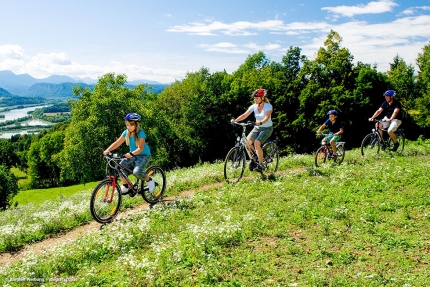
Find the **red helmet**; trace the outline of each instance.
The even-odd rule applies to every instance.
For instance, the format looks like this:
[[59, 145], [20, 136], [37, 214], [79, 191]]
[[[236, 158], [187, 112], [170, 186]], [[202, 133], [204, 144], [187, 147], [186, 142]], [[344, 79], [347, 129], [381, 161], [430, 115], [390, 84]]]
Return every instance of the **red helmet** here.
[[265, 97], [267, 93], [265, 89], [258, 89], [256, 90], [252, 93], [253, 98], [254, 97]]

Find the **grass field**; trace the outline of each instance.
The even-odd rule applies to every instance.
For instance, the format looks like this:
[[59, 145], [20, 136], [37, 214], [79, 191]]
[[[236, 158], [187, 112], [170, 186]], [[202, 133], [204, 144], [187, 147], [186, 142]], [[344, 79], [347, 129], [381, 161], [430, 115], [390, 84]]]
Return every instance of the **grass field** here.
[[[167, 197], [194, 188], [194, 195], [158, 204], [147, 210], [132, 213], [124, 219], [88, 234], [82, 234], [77, 240], [54, 246], [49, 250], [39, 254], [29, 252], [21, 262], [0, 268], [0, 284], [8, 286], [22, 286], [23, 282], [16, 282], [14, 278], [27, 278], [27, 286], [58, 286], [60, 281], [66, 286], [405, 286], [428, 286], [430, 279], [430, 197], [428, 193], [430, 160], [430, 141], [408, 143], [402, 156], [385, 151], [378, 156], [362, 157], [358, 150], [348, 151], [343, 165], [332, 165], [322, 168], [313, 168], [313, 155], [293, 155], [281, 158], [280, 173], [273, 180], [263, 180], [255, 173], [247, 172], [241, 182], [234, 184], [223, 183], [222, 163], [210, 164], [168, 172]], [[43, 226], [38, 234], [51, 232], [58, 225], [71, 221], [71, 213], [83, 223], [88, 222], [88, 189], [60, 200], [37, 205], [29, 204], [0, 214], [1, 247], [7, 237], [13, 242], [11, 233], [22, 235], [14, 238], [31, 237], [37, 226]], [[130, 207], [137, 203], [130, 200], [125, 205]]]

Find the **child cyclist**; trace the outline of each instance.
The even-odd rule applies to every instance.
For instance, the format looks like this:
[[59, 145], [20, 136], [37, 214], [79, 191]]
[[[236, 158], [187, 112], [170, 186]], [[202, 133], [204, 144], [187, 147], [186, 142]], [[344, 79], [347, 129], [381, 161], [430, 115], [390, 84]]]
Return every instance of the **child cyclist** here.
[[[126, 157], [121, 162], [121, 164], [132, 170], [135, 177], [141, 180], [146, 180], [150, 193], [154, 191], [155, 185], [155, 181], [144, 172], [144, 168], [149, 162], [151, 155], [149, 146], [145, 143], [146, 135], [143, 130], [138, 126], [141, 119], [140, 115], [136, 113], [129, 113], [125, 118], [126, 129], [117, 140], [108, 147], [102, 154], [106, 155], [117, 148], [125, 142], [129, 147], [129, 152], [124, 155]], [[131, 191], [129, 187], [123, 178], [123, 186], [121, 186], [121, 190], [122, 194], [127, 194]], [[130, 195], [135, 196], [135, 193]]]
[[340, 120], [338, 118], [337, 120], [338, 114], [339, 113], [335, 110], [331, 110], [326, 114], [330, 117], [325, 122], [317, 131], [317, 134], [321, 134], [321, 131], [327, 127], [328, 127], [329, 131], [329, 135], [325, 137], [322, 141], [324, 144], [328, 141], [329, 141], [333, 151], [334, 155], [337, 155], [337, 151], [336, 147], [335, 142], [337, 142], [341, 139], [341, 135], [343, 132], [343, 127]]

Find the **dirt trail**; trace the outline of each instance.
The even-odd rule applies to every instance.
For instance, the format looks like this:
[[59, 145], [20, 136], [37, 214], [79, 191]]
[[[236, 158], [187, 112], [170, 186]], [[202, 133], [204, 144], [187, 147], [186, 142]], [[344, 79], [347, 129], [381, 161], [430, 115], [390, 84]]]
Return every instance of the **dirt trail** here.
[[[52, 246], [58, 245], [68, 240], [76, 240], [81, 235], [93, 230], [99, 230], [102, 224], [92, 221], [84, 225], [77, 227], [70, 231], [59, 234], [51, 238], [46, 239], [42, 241], [27, 245], [22, 249], [18, 251], [9, 253], [4, 253], [0, 254], [0, 267], [9, 264], [14, 264], [20, 261], [28, 250], [37, 253], [48, 249]], [[163, 201], [171, 201], [180, 198], [192, 195], [196, 190], [203, 191], [215, 187], [223, 186], [224, 182], [217, 182], [219, 183], [210, 184], [198, 187], [194, 189], [184, 191], [179, 194], [180, 195], [163, 198]], [[149, 204], [145, 202], [130, 209], [120, 212], [116, 219], [117, 220], [127, 216], [130, 212], [134, 212], [147, 209], [149, 208]], [[296, 168], [292, 169], [277, 172], [277, 175], [292, 172], [297, 172], [302, 170], [305, 168]], [[114, 222], [110, 224], [115, 224], [115, 220]]]

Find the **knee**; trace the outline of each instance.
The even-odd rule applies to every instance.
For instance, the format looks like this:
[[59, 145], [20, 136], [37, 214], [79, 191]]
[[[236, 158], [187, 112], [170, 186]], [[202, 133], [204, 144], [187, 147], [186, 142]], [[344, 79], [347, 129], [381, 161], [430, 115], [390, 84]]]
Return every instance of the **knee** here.
[[254, 143], [254, 145], [256, 148], [260, 148], [261, 146], [261, 145], [260, 141], [257, 141], [257, 139]]

